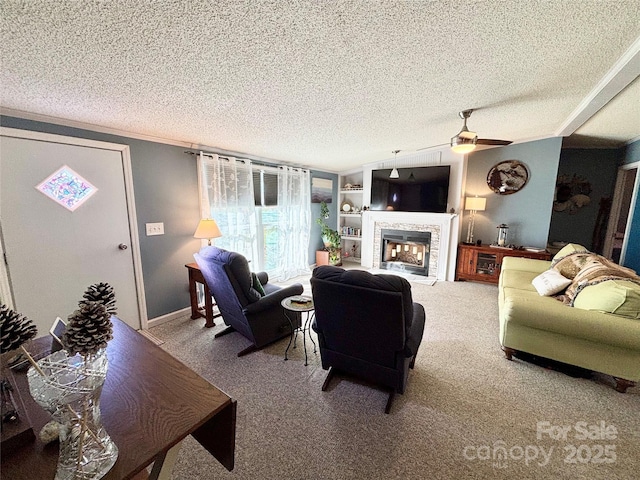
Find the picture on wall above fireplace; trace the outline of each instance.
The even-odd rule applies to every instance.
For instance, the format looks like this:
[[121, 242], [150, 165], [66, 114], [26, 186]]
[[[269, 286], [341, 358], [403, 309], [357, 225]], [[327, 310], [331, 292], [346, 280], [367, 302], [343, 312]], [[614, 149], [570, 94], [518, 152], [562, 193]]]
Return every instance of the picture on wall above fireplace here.
[[445, 213], [447, 209], [447, 203], [449, 187], [450, 165], [439, 165], [426, 167], [398, 168], [399, 178], [390, 178], [391, 169], [372, 170], [372, 181], [370, 209], [380, 211], [428, 212], [433, 213]]

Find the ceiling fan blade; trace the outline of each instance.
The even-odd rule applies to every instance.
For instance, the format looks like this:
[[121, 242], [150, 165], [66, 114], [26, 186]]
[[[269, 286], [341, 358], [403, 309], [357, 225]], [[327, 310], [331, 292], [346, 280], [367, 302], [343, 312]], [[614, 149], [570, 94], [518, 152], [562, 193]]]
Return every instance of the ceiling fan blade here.
[[484, 139], [478, 138], [476, 144], [481, 145], [489, 145], [504, 146], [513, 143], [512, 141], [503, 140], [491, 139]]
[[453, 137], [449, 143], [430, 146], [417, 149], [417, 151], [446, 146], [451, 146], [454, 151], [458, 153], [466, 153], [474, 149], [476, 145], [481, 145], [504, 146], [513, 143], [512, 141], [493, 139], [483, 139], [477, 138], [477, 133], [468, 129], [467, 124], [467, 120], [473, 111], [472, 109], [470, 109], [459, 112], [460, 119], [461, 117], [464, 122], [461, 130]]
[[429, 149], [438, 147], [447, 146], [450, 144], [448, 143], [443, 143], [445, 144], [431, 145], [433, 146], [423, 147], [415, 150], [415, 151], [419, 151]]

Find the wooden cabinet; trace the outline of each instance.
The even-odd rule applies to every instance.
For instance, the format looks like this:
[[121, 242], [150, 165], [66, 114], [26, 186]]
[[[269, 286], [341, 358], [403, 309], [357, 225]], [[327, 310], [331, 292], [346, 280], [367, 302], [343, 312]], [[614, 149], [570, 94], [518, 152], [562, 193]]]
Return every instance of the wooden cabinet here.
[[464, 280], [477, 281], [497, 284], [499, 279], [501, 265], [503, 257], [511, 256], [545, 260], [550, 260], [551, 256], [548, 252], [533, 252], [525, 250], [519, 250], [506, 248], [492, 247], [488, 245], [479, 245], [481, 246], [460, 244], [458, 250], [456, 276], [456, 280], [460, 281]]

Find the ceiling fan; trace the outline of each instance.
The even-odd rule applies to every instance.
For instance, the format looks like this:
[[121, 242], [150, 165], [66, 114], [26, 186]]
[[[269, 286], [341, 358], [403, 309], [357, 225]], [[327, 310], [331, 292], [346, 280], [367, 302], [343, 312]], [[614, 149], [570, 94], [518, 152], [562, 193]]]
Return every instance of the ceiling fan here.
[[[474, 109], [469, 109], [459, 112], [459, 115], [464, 121], [462, 129], [455, 136], [451, 138], [450, 145], [454, 152], [463, 154], [473, 151], [477, 145], [484, 145], [503, 146], [511, 144], [513, 142], [506, 140], [488, 139], [478, 138], [477, 133], [472, 131], [469, 131], [467, 127], [467, 121]], [[423, 150], [426, 148], [433, 148], [431, 147], [426, 147], [418, 150]], [[447, 144], [437, 145], [440, 146]]]

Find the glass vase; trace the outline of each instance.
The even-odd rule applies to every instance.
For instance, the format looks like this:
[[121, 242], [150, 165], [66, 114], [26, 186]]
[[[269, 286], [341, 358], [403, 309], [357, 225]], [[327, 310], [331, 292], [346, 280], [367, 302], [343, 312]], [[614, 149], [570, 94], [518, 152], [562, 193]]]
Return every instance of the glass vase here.
[[31, 395], [38, 404], [51, 414], [52, 418], [60, 424], [60, 450], [55, 480], [85, 480], [102, 478], [112, 467], [118, 457], [118, 449], [107, 433], [101, 422], [100, 405], [100, 396], [106, 376], [108, 364], [106, 353], [103, 348], [98, 353], [84, 357], [78, 355], [70, 356], [63, 350], [53, 353], [37, 362], [44, 376], [32, 367], [27, 374]]

